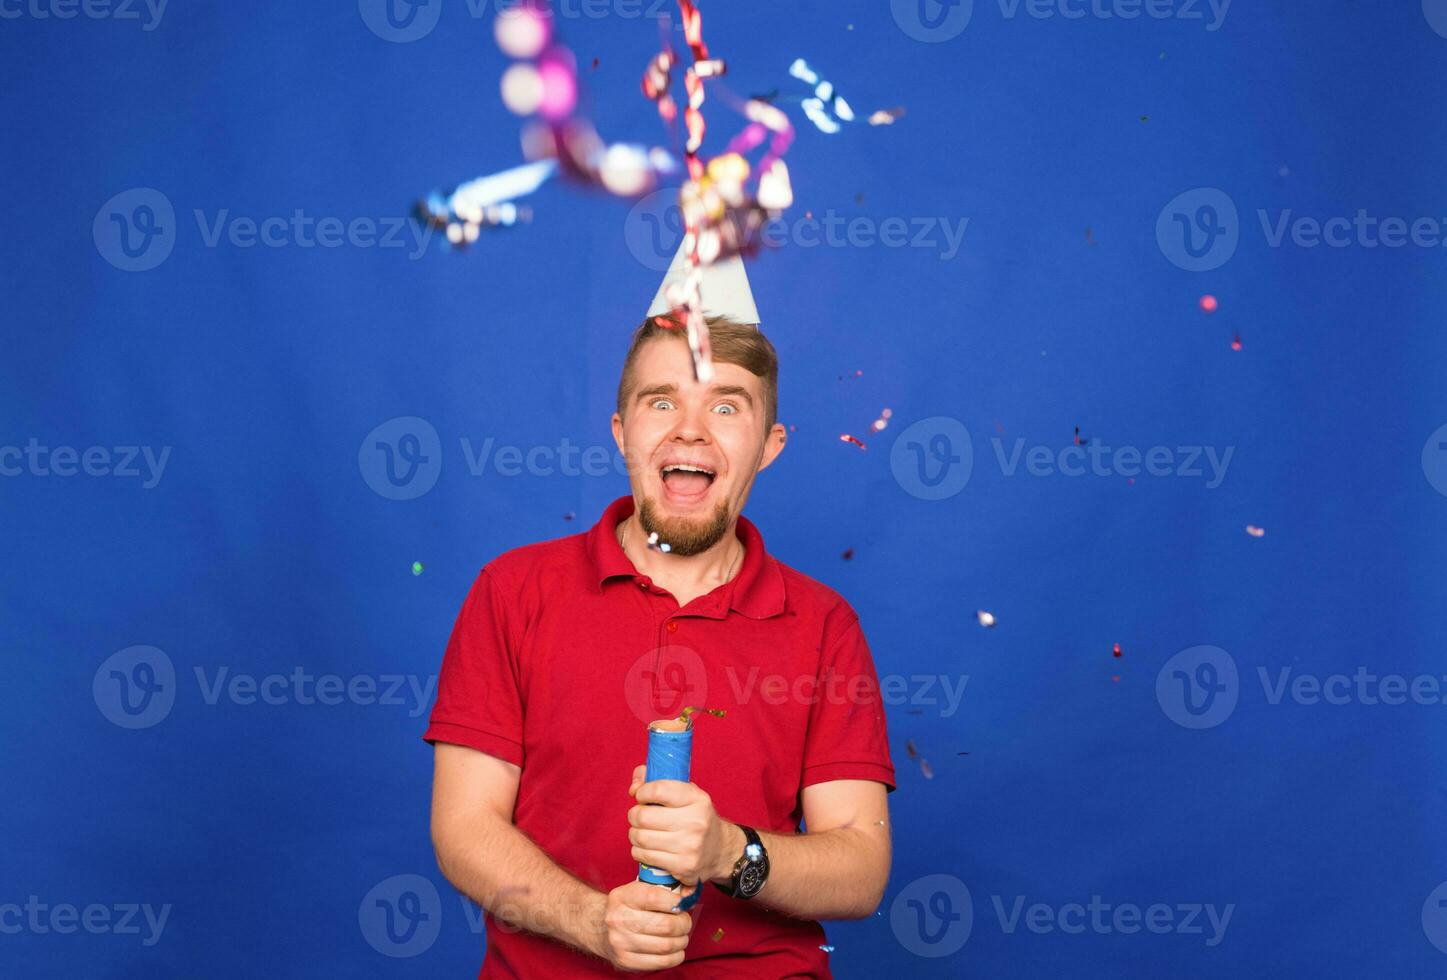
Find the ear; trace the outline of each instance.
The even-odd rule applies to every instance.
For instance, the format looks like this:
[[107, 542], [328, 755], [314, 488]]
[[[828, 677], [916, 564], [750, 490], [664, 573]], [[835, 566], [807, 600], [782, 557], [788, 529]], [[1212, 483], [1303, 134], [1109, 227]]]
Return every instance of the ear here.
[[623, 436], [623, 422], [621, 414], [615, 412], [612, 417], [611, 422], [612, 433], [619, 452], [626, 459]]
[[758, 470], [761, 471], [769, 466], [783, 450], [787, 442], [787, 429], [782, 423], [775, 423], [766, 435], [762, 457]]

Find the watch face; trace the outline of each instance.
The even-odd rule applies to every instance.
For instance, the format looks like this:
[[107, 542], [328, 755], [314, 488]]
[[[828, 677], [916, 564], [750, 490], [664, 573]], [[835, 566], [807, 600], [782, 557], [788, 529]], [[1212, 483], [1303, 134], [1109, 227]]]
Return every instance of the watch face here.
[[759, 891], [765, 882], [768, 872], [768, 865], [767, 860], [747, 863], [740, 875], [738, 890], [739, 894], [744, 897], [751, 897]]

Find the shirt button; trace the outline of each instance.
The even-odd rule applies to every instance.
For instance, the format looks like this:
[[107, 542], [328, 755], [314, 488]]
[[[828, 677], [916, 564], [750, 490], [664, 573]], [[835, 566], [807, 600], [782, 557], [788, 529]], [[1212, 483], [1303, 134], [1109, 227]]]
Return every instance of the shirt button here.
[[671, 633], [676, 633], [678, 629], [678, 623], [675, 621], [669, 621], [667, 624], [667, 631]]

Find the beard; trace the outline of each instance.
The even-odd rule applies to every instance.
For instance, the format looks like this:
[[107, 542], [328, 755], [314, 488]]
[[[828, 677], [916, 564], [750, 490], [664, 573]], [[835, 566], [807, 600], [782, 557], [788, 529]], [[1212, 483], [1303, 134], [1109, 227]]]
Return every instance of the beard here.
[[729, 530], [731, 516], [726, 503], [719, 503], [711, 518], [692, 520], [684, 518], [664, 518], [659, 516], [654, 501], [646, 497], [639, 508], [638, 517], [643, 530], [648, 534], [657, 533], [661, 542], [666, 542], [670, 547], [670, 553], [683, 556], [690, 556], [706, 551], [720, 541]]

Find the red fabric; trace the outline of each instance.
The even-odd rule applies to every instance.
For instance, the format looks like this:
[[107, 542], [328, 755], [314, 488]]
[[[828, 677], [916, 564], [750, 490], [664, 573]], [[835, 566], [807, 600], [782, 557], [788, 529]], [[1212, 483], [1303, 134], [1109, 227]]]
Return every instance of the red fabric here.
[[[631, 496], [616, 500], [590, 532], [509, 551], [484, 567], [466, 599], [446, 652], [426, 739], [467, 746], [522, 766], [514, 823], [561, 866], [603, 892], [637, 877], [626, 835], [631, 771], [645, 760], [648, 720], [676, 716], [685, 705], [725, 709], [726, 716], [696, 718], [691, 779], [709, 793], [723, 818], [780, 834], [799, 830], [802, 788], [835, 779], [868, 779], [895, 787], [884, 714], [871, 656], [854, 611], [835, 592], [767, 556], [758, 529], [741, 517], [736, 527], [747, 553], [736, 578], [680, 609], [674, 597], [637, 572], [615, 539], [616, 525], [634, 511]], [[819, 924], [785, 917], [757, 904], [730, 898], [709, 887], [698, 906], [685, 964], [659, 977], [830, 977]], [[610, 965], [548, 939], [496, 926], [489, 915], [482, 978], [616, 976]]]

